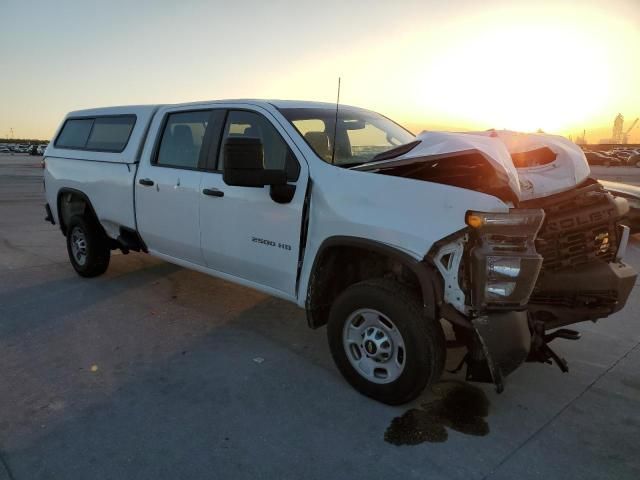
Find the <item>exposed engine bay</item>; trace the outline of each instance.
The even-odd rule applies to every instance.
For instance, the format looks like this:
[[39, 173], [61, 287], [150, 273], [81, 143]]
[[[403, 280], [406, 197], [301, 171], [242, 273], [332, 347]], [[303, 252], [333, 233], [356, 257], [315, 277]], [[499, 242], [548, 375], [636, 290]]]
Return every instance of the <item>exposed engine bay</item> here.
[[491, 131], [484, 132], [459, 133], [445, 132], [424, 132], [416, 137], [416, 141], [386, 152], [368, 163], [354, 167], [352, 169], [446, 184], [490, 194], [514, 203], [555, 194], [574, 187], [586, 179], [590, 171], [582, 150], [576, 145], [562, 137], [543, 134], [526, 134], [509, 131]]

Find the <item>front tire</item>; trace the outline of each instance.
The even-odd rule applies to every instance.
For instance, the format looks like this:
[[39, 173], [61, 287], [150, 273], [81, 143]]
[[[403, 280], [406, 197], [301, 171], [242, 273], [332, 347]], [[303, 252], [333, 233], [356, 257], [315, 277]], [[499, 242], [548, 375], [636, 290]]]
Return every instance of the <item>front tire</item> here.
[[72, 265], [78, 274], [83, 277], [93, 277], [101, 275], [107, 270], [110, 259], [110, 249], [108, 243], [108, 239], [97, 222], [88, 221], [85, 217], [75, 215], [71, 218], [67, 227], [67, 248], [70, 261]]
[[405, 403], [417, 397], [427, 385], [436, 381], [442, 373], [446, 354], [444, 333], [438, 320], [426, 317], [418, 297], [401, 284], [391, 279], [380, 278], [357, 283], [347, 288], [335, 301], [330, 312], [327, 330], [330, 348], [334, 361], [346, 380], [359, 392], [386, 404], [395, 405]]

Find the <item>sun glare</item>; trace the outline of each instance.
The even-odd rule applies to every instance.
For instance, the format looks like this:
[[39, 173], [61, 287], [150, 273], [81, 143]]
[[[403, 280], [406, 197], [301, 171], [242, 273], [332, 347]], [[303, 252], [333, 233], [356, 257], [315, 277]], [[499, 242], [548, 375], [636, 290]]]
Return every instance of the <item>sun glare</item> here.
[[365, 39], [340, 54], [300, 65], [298, 76], [278, 77], [272, 85], [287, 86], [287, 94], [308, 97], [319, 91], [329, 92], [325, 98], [334, 98], [333, 87], [339, 73], [343, 76], [343, 98], [345, 102], [376, 109], [415, 129], [471, 129], [504, 128], [523, 131], [542, 129], [547, 132], [565, 134], [608, 124], [619, 110], [633, 115], [640, 105], [631, 85], [640, 81], [640, 67], [633, 62], [627, 48], [638, 44], [640, 30], [625, 18], [604, 10], [586, 6], [578, 9], [553, 3], [535, 7], [491, 9], [463, 14], [438, 24], [414, 19], [412, 24], [390, 33], [383, 43]]
[[498, 16], [487, 22], [469, 21], [449, 33], [458, 35], [436, 54], [421, 71], [421, 95], [420, 103], [442, 117], [473, 127], [488, 128], [505, 128], [528, 131], [540, 128], [550, 131], [558, 131], [579, 126], [597, 117], [608, 106], [614, 73], [610, 67], [611, 52], [618, 49], [604, 37], [595, 35], [594, 25], [587, 22], [577, 22], [571, 26], [565, 22], [540, 19], [512, 21], [507, 17]]
[[[523, 130], [532, 130], [542, 127], [552, 130], [561, 129], [597, 113], [605, 104], [610, 82], [606, 68], [586, 74], [587, 52], [597, 51], [599, 47], [579, 33], [548, 29], [542, 31], [534, 26], [520, 26], [479, 32], [473, 39], [473, 49], [467, 44], [453, 46], [440, 53], [424, 75], [431, 80], [433, 91], [449, 92], [435, 98], [434, 106], [439, 110], [464, 119], [470, 124], [485, 124], [490, 120], [495, 128], [509, 128]], [[424, 94], [432, 98], [428, 89]]]

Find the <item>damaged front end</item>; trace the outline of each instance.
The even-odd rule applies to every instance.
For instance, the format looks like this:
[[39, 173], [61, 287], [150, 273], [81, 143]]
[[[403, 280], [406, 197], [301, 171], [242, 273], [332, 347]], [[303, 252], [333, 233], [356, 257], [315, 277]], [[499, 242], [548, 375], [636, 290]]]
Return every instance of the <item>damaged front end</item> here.
[[468, 352], [465, 358], [468, 380], [494, 382], [499, 392], [504, 388], [504, 378], [526, 361], [554, 362], [564, 371], [568, 370], [567, 363], [548, 346], [556, 338], [579, 339], [578, 332], [560, 327], [586, 320], [594, 320], [610, 315], [623, 307], [635, 283], [636, 272], [620, 260], [628, 239], [628, 228], [618, 224], [628, 208], [624, 200], [613, 197], [596, 184], [588, 181], [573, 190], [534, 201], [521, 202], [508, 213], [468, 212], [466, 220], [468, 228], [434, 245], [428, 256], [444, 278], [442, 316], [452, 323], [457, 339], [466, 345]]
[[430, 254], [430, 259], [442, 275], [445, 282], [443, 300], [446, 306], [441, 309], [443, 316], [450, 320], [455, 317], [454, 330], [458, 339], [466, 345], [469, 352], [465, 359], [467, 366], [467, 379], [477, 381], [493, 381], [502, 392], [505, 377], [525, 361], [530, 352], [531, 336], [527, 311], [527, 304], [536, 282], [543, 260], [535, 249], [535, 239], [545, 217], [543, 209], [511, 209], [509, 213], [489, 213], [468, 211], [466, 221], [470, 228], [458, 233], [456, 240], [435, 245]]
[[400, 146], [352, 169], [481, 192], [499, 198], [510, 209], [508, 213], [467, 212], [466, 228], [434, 244], [425, 259], [439, 270], [443, 281], [440, 315], [452, 324], [457, 340], [469, 349], [465, 359], [468, 380], [494, 382], [500, 392], [504, 387], [504, 378], [525, 361], [555, 363], [565, 372], [568, 364], [548, 346], [556, 338], [579, 339], [579, 332], [563, 328], [570, 324], [607, 317], [624, 307], [638, 274], [621, 260], [629, 238], [629, 228], [621, 224], [629, 209], [625, 199], [614, 197], [589, 176], [589, 167], [581, 148], [560, 136], [489, 130], [485, 132], [423, 132], [410, 144]]

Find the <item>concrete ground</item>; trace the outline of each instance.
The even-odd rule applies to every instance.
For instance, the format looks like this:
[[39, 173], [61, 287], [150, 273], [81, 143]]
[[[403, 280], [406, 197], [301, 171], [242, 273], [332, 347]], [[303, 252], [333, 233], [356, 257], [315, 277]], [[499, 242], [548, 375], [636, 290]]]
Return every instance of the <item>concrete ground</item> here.
[[591, 171], [593, 176], [600, 179], [605, 180], [626, 183], [638, 186], [640, 186], [640, 168], [636, 167], [606, 167], [597, 165], [599, 166], [591, 166]]
[[[57, 227], [44, 222], [42, 179], [37, 157], [1, 155], [0, 164], [0, 479], [184, 479], [217, 478], [340, 479], [344, 478], [497, 479], [638, 479], [640, 473], [640, 288], [636, 288], [625, 310], [606, 320], [578, 326], [584, 337], [579, 343], [559, 340], [552, 346], [570, 362], [571, 372], [564, 375], [554, 366], [528, 363], [509, 377], [505, 392], [498, 396], [490, 385], [460, 387], [461, 375], [446, 374], [443, 381], [410, 405], [389, 408], [359, 395], [345, 383], [331, 361], [324, 330], [308, 330], [303, 312], [288, 303], [139, 254], [114, 255], [108, 273], [94, 280], [77, 277], [67, 260], [64, 240]], [[471, 394], [444, 412], [455, 415], [474, 410], [473, 425], [438, 418], [438, 400], [457, 387]], [[401, 437], [414, 441], [440, 421], [438, 435], [415, 445], [396, 445], [385, 441], [385, 433], [393, 420], [413, 408], [418, 409], [392, 424]], [[640, 269], [640, 243], [636, 237], [630, 247], [627, 260]], [[453, 367], [460, 355], [454, 351], [448, 367]]]

